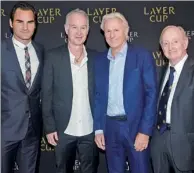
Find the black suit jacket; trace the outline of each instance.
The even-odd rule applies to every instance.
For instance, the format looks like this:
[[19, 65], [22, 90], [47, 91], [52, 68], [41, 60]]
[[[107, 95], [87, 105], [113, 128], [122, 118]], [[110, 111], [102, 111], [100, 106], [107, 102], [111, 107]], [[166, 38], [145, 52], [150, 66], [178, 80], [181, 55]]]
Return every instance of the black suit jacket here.
[[[170, 130], [171, 136], [171, 147], [173, 155], [173, 158], [177, 167], [182, 171], [194, 170], [194, 59], [191, 58], [193, 57], [188, 57], [184, 65], [178, 82], [176, 88], [173, 99], [171, 109], [171, 132]], [[164, 78], [164, 76], [160, 84], [162, 85]]]
[[[43, 120], [44, 127], [46, 134], [51, 133], [56, 131], [59, 133], [63, 133], [67, 126], [70, 118], [72, 106], [73, 92], [72, 74], [71, 69], [70, 58], [68, 49], [65, 44], [61, 46], [48, 51], [45, 57], [45, 64], [43, 74], [42, 88], [43, 88], [42, 96]], [[94, 57], [96, 56], [96, 52], [88, 49], [86, 49], [88, 57], [87, 68], [88, 66], [88, 88], [89, 98], [91, 110], [93, 116], [94, 94]]]
[[20, 140], [24, 138], [27, 131], [28, 127], [29, 118], [28, 117], [30, 111], [33, 126], [36, 131], [37, 136], [41, 135], [40, 134], [41, 128], [41, 116], [40, 101], [41, 79], [42, 72], [43, 66], [43, 55], [44, 51], [42, 46], [38, 43], [32, 42], [33, 46], [34, 47], [39, 60], [39, 66], [35, 77], [30, 90], [27, 89], [18, 60], [12, 40], [13, 39], [7, 39], [2, 42], [1, 53], [1, 62], [2, 60], [1, 69], [1, 116], [2, 134], [3, 140], [7, 141]]

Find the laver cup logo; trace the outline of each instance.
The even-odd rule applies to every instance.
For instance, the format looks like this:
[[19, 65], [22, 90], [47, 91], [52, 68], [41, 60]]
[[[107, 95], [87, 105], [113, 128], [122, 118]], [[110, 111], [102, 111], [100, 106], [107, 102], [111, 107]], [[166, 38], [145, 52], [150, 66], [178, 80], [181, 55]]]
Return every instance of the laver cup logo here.
[[151, 22], [166, 22], [171, 15], [175, 15], [175, 7], [171, 6], [167, 7], [167, 6], [163, 7], [144, 7], [144, 14], [145, 16], [149, 16], [150, 23]]
[[74, 163], [73, 170], [75, 171], [79, 170], [80, 166], [80, 164], [79, 160], [75, 160], [75, 165]]
[[129, 32], [128, 36], [129, 34], [129, 42], [132, 42], [134, 39], [139, 37], [139, 33], [136, 31], [133, 31]]
[[185, 31], [186, 34], [189, 39], [193, 39], [192, 38], [194, 35], [194, 30], [192, 31], [193, 30], [191, 30]]
[[156, 66], [157, 66], [161, 67], [166, 65], [168, 61], [166, 60], [168, 59], [164, 59], [162, 55], [162, 52], [160, 51], [154, 51], [156, 52], [152, 52], [152, 54], [155, 60], [156, 64]]
[[38, 15], [37, 19], [38, 23], [50, 24], [54, 23], [55, 19], [57, 16], [61, 16], [61, 10], [58, 8], [41, 8], [43, 9], [39, 9], [38, 12], [37, 17]]
[[112, 13], [117, 11], [116, 8], [87, 8], [86, 12], [88, 15], [91, 20], [92, 18], [93, 23], [101, 23], [102, 21], [102, 17], [107, 14]]
[[42, 137], [41, 144], [41, 151], [46, 152], [54, 151], [54, 147], [52, 147], [52, 146], [47, 143], [49, 142], [47, 142], [45, 137]]
[[15, 161], [14, 166], [13, 170], [15, 171], [18, 171], [19, 169], [18, 165]]
[[1, 9], [1, 17], [7, 16], [4, 9]]

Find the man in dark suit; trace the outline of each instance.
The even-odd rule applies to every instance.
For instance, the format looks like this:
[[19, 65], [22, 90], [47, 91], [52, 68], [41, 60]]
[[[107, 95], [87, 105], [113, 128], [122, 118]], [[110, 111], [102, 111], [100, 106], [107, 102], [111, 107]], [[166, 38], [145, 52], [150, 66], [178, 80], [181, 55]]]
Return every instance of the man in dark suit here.
[[57, 168], [57, 173], [68, 173], [72, 172], [72, 169], [75, 162], [76, 151], [77, 152], [81, 163], [81, 173], [92, 173], [96, 172], [96, 146], [94, 141], [93, 124], [94, 75], [93, 70], [95, 52], [85, 48], [84, 43], [87, 37], [89, 29], [89, 20], [87, 15], [83, 10], [75, 9], [66, 15], [65, 31], [68, 37], [67, 41], [67, 45], [63, 45], [48, 51], [45, 57], [45, 62], [42, 85], [43, 93], [42, 97], [43, 111], [43, 121], [46, 134], [49, 144], [56, 146], [55, 149]]
[[105, 38], [110, 47], [108, 53], [107, 51], [98, 57], [96, 59], [95, 77], [96, 81], [96, 93], [94, 117], [95, 136], [95, 140], [99, 148], [100, 148], [106, 151], [109, 173], [124, 173], [126, 157], [128, 157], [129, 162], [132, 173], [149, 173], [150, 168], [149, 165], [149, 137], [151, 136], [155, 120], [156, 100], [156, 72], [154, 60], [150, 53], [144, 49], [127, 44], [129, 28], [128, 23], [124, 16], [119, 13], [111, 13], [104, 16], [101, 25], [101, 27], [105, 34]]
[[31, 40], [36, 26], [36, 12], [33, 6], [25, 2], [19, 2], [12, 9], [10, 17], [10, 26], [13, 31], [13, 37], [2, 42], [1, 53], [1, 58], [2, 62], [1, 69], [1, 128], [2, 140], [1, 144], [2, 160], [2, 173], [8, 173], [12, 172], [16, 155], [19, 155], [18, 166], [19, 164], [20, 173], [34, 173], [39, 149], [41, 126], [40, 94], [41, 84], [41, 77], [43, 64], [43, 47]]
[[160, 39], [160, 44], [162, 48], [164, 55], [168, 58], [169, 62], [168, 66], [164, 70], [164, 75], [162, 76], [160, 88], [160, 95], [158, 103], [158, 114], [157, 127], [154, 132], [151, 144], [151, 153], [154, 173], [169, 173], [173, 172], [178, 173], [190, 173], [194, 172], [194, 75], [194, 61], [191, 56], [188, 56], [187, 52], [188, 42], [188, 38], [185, 33], [182, 27], [176, 26], [168, 26], [163, 29]]

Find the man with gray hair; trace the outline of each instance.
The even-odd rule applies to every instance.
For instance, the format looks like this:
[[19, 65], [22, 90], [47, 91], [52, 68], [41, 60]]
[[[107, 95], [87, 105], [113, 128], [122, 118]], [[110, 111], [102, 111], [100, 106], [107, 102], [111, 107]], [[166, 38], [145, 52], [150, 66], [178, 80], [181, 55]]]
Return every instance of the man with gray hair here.
[[67, 42], [67, 46], [66, 44], [48, 51], [45, 57], [45, 64], [43, 73], [42, 88], [42, 97], [43, 121], [47, 139], [51, 145], [55, 146], [55, 150], [57, 167], [57, 173], [71, 173], [75, 162], [76, 152], [78, 156], [81, 163], [80, 168], [81, 173], [95, 173], [97, 169], [98, 154], [96, 150], [97, 148], [94, 141], [93, 122], [93, 116], [94, 84], [94, 67], [94, 57], [97, 53], [84, 47], [84, 44], [87, 38], [89, 27], [89, 20], [87, 15], [83, 10], [75, 9], [67, 14], [66, 18], [66, 22], [64, 26], [66, 33], [68, 37]]
[[164, 28], [161, 34], [160, 39], [160, 44], [162, 49], [165, 56], [169, 61], [168, 65], [163, 69], [163, 75], [161, 76], [160, 89], [160, 97], [159, 97], [157, 114], [158, 116], [157, 125], [154, 131], [153, 136], [151, 143], [151, 154], [154, 171], [154, 173], [193, 173], [194, 171], [194, 62], [193, 57], [187, 54], [188, 39], [183, 28], [179, 26], [175, 26], [171, 25]]
[[109, 173], [124, 173], [125, 171], [126, 157], [128, 157], [130, 168], [132, 173], [150, 173], [149, 150], [149, 139], [152, 134], [156, 115], [156, 98], [157, 94], [156, 79], [156, 71], [154, 59], [149, 52], [142, 48], [127, 44], [129, 28], [128, 23], [124, 16], [120, 13], [116, 12], [104, 16], [101, 24], [101, 28], [104, 32], [106, 41], [110, 47], [108, 51], [100, 55], [96, 59], [95, 68], [96, 90], [94, 119], [95, 141], [99, 148], [106, 151]]

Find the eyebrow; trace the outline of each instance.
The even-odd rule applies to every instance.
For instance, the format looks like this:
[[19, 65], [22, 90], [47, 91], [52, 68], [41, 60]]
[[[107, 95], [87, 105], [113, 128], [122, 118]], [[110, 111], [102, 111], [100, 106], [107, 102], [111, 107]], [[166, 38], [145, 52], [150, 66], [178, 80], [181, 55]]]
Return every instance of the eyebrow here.
[[[25, 21], [18, 19], [17, 19], [14, 21], [23, 22]], [[29, 20], [31, 21], [26, 21], [29, 23], [36, 22], [33, 20]]]

